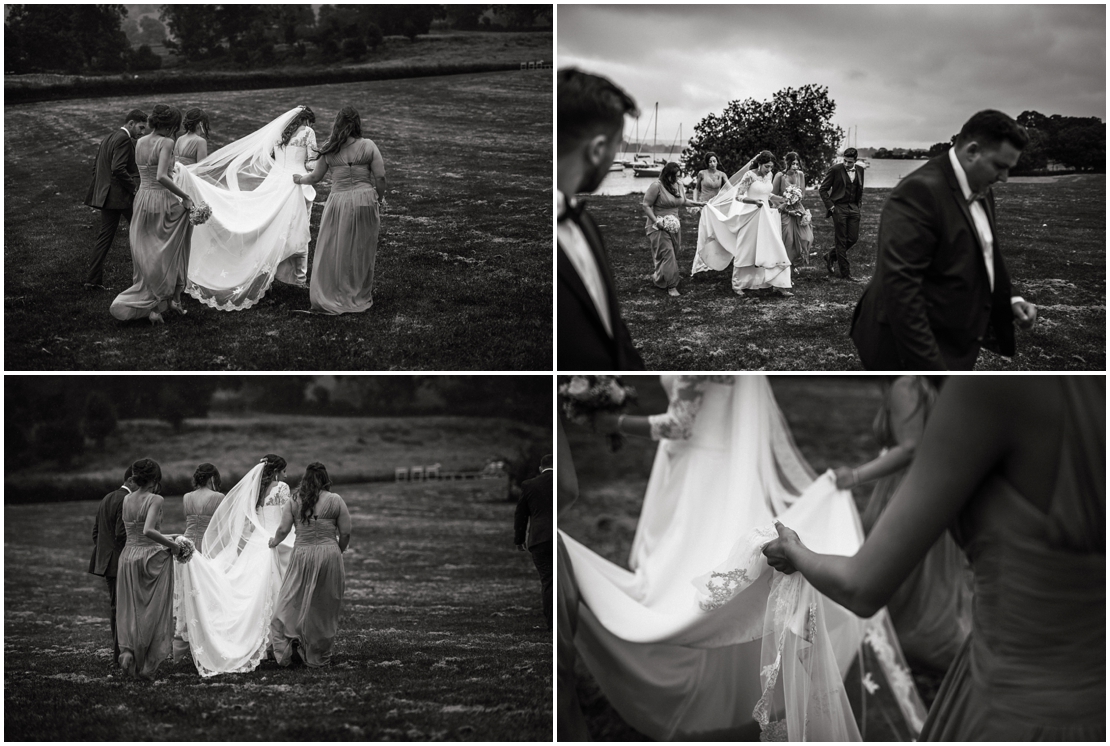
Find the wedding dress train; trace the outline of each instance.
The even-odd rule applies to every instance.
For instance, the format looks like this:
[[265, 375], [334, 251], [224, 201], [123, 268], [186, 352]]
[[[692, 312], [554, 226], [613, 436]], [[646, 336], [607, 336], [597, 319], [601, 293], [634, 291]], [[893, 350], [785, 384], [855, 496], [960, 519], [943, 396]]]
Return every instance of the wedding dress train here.
[[766, 378], [753, 376], [664, 376], [672, 400], [667, 415], [652, 417], [652, 431], [660, 441], [631, 552], [630, 571], [612, 564], [560, 531], [581, 599], [573, 645], [615, 709], [635, 729], [658, 740], [728, 738], [756, 720], [767, 740], [860, 740], [861, 735], [884, 740], [912, 740], [919, 732], [926, 715], [885, 610], [865, 621], [817, 593], [799, 574], [785, 576], [770, 569], [760, 549], [777, 534], [772, 521], [781, 519], [817, 551], [851, 556], [864, 541], [859, 516], [849, 492], [837, 490], [831, 472], [817, 478], [796, 448]]

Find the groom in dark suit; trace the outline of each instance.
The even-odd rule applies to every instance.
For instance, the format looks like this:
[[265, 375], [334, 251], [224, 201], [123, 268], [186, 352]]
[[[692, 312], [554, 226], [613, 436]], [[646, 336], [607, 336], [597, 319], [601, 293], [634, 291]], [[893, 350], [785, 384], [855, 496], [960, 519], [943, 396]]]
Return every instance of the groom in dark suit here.
[[601, 184], [622, 142], [624, 114], [636, 111], [635, 103], [626, 93], [605, 78], [569, 68], [558, 72], [558, 187], [557, 204], [558, 346], [557, 367], [561, 370], [644, 370], [644, 365], [622, 320], [607, 254], [598, 227], [574, 196], [579, 193], [591, 192]]
[[135, 140], [145, 133], [147, 117], [141, 110], [135, 109], [128, 113], [125, 124], [102, 141], [95, 161], [93, 176], [84, 204], [101, 210], [101, 223], [84, 284], [84, 290], [106, 290], [103, 281], [103, 267], [106, 256], [113, 242], [121, 216], [126, 216], [130, 224], [134, 194], [141, 183], [135, 160]]
[[113, 664], [117, 667], [120, 654], [116, 621], [116, 582], [119, 557], [126, 543], [126, 533], [122, 518], [122, 504], [125, 497], [133, 491], [135, 486], [131, 481], [132, 471], [130, 465], [126, 471], [123, 485], [103, 498], [99, 506], [92, 534], [94, 549], [90, 562], [88, 573], [104, 577], [107, 585], [110, 598], [111, 612], [110, 623], [112, 632], [114, 651]]
[[522, 495], [516, 508], [514, 519], [514, 541], [518, 550], [524, 551], [527, 535], [527, 548], [540, 575], [543, 597], [543, 608], [548, 628], [552, 628], [552, 600], [553, 583], [552, 548], [553, 459], [549, 453], [541, 459], [539, 476], [522, 483]]
[[1026, 129], [1002, 112], [986, 109], [969, 118], [952, 147], [906, 177], [892, 191], [882, 209], [878, 237], [878, 253], [875, 274], [855, 309], [851, 334], [863, 365], [868, 370], [973, 370], [981, 346], [1010, 357], [1015, 352], [1014, 323], [1028, 330], [1036, 322], [1036, 306], [1012, 295], [1010, 280], [999, 246], [992, 183], [1006, 181], [1029, 139]]
[[858, 154], [856, 148], [848, 148], [844, 151], [842, 163], [833, 165], [826, 174], [819, 188], [819, 194], [827, 209], [826, 217], [832, 217], [834, 222], [834, 249], [824, 256], [828, 273], [833, 274], [833, 261], [838, 264], [840, 278], [852, 280], [847, 253], [858, 241], [861, 205], [864, 183], [864, 171], [855, 166]]

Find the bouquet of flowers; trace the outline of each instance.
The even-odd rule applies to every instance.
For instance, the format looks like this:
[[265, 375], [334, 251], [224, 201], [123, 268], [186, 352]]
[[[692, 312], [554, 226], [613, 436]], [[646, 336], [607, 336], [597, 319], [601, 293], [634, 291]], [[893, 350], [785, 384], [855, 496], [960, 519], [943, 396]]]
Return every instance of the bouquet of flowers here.
[[812, 215], [809, 209], [804, 209], [801, 219], [800, 223], [802, 226], [806, 226], [811, 225], [812, 221]]
[[179, 562], [183, 564], [187, 563], [191, 558], [195, 551], [195, 546], [193, 542], [184, 536], [179, 536], [174, 540], [180, 549], [180, 553], [174, 558]]
[[788, 185], [784, 190], [783, 197], [785, 206], [792, 206], [800, 203], [804, 195], [799, 187], [795, 185]]
[[677, 217], [673, 215], [665, 215], [660, 222], [660, 227], [664, 230], [672, 234], [677, 234], [680, 229], [680, 223]]
[[[634, 387], [623, 384], [619, 376], [589, 376], [575, 375], [568, 381], [560, 384], [558, 388], [559, 401], [568, 420], [576, 424], [593, 426], [595, 416], [599, 413], [620, 413], [637, 400], [637, 395]], [[611, 451], [615, 452], [623, 445], [624, 437], [616, 433], [606, 435]]]
[[192, 225], [199, 225], [203, 224], [211, 217], [212, 213], [211, 207], [207, 203], [203, 201], [189, 209], [190, 215], [189, 220]]

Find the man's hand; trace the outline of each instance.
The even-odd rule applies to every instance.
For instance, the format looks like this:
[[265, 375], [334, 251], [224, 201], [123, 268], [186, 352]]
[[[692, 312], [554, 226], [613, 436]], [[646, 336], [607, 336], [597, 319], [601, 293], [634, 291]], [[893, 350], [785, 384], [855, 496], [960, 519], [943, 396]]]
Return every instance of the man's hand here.
[[1012, 303], [1012, 308], [1016, 324], [1023, 330], [1028, 330], [1033, 328], [1036, 322], [1037, 316], [1037, 309], [1035, 305], [1023, 300]]
[[524, 544], [517, 544], [515, 545], [518, 551], [526, 551], [526, 548]]

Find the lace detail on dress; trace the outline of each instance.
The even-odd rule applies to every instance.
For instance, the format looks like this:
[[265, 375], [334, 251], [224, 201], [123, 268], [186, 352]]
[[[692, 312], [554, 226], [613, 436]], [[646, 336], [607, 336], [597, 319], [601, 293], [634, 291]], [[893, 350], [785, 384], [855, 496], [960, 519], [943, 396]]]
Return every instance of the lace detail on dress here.
[[670, 397], [670, 403], [666, 414], [648, 416], [651, 429], [651, 439], [656, 440], [666, 439], [685, 440], [691, 436], [694, 422], [704, 397], [705, 385], [709, 383], [717, 383], [732, 386], [735, 380], [732, 375], [687, 375], [678, 377]]
[[743, 565], [722, 572], [712, 571], [704, 584], [704, 591], [709, 597], [699, 601], [699, 607], [704, 611], [709, 611], [724, 605], [753, 582], [761, 573], [756, 569], [761, 563], [763, 546], [778, 536], [776, 528], [756, 528], [749, 534], [748, 541], [750, 551]]
[[774, 628], [776, 632], [776, 654], [774, 662], [761, 668], [762, 695], [753, 710], [753, 718], [760, 724], [762, 741], [765, 735], [768, 740], [785, 740], [786, 720], [771, 722], [771, 710], [775, 686], [781, 669], [782, 657], [786, 635], [789, 631], [789, 616], [797, 604], [801, 588], [801, 575], [797, 573], [790, 576], [776, 574], [772, 582], [772, 589], [767, 602], [773, 606]]
[[881, 622], [881, 617], [887, 613], [885, 609], [873, 619], [864, 637], [864, 641], [872, 648], [887, 680], [895, 694], [898, 704], [915, 732], [920, 732], [924, 724], [914, 704], [917, 694], [916, 688], [909, 670], [898, 662], [898, 658]]
[[276, 487], [272, 489], [265, 499], [264, 506], [283, 506], [290, 500], [291, 496], [290, 490], [287, 484], [283, 482], [277, 482]]

